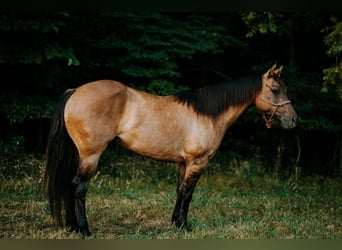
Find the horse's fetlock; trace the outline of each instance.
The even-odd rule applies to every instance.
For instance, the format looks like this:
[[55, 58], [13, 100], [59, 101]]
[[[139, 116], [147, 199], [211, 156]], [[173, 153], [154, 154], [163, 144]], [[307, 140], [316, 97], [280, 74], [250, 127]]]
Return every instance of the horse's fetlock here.
[[79, 176], [77, 175], [73, 178], [72, 183], [74, 185], [79, 185], [81, 182], [81, 180]]

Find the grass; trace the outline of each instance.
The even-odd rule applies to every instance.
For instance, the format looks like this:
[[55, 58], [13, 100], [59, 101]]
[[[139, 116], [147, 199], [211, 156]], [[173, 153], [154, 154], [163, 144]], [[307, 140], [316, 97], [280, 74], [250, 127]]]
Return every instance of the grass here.
[[[201, 177], [194, 194], [189, 213], [189, 223], [194, 231], [190, 232], [177, 229], [169, 223], [175, 200], [176, 167], [169, 166], [168, 174], [156, 179], [161, 173], [147, 174], [141, 171], [131, 177], [121, 177], [99, 173], [91, 181], [87, 199], [88, 220], [92, 234], [91, 239], [342, 239], [342, 180], [323, 177], [309, 177], [296, 181], [287, 180], [281, 181], [270, 176], [240, 176], [232, 173], [228, 174], [218, 173], [212, 174], [206, 173]], [[80, 234], [66, 232], [63, 228], [57, 228], [53, 225], [50, 215], [46, 198], [42, 192], [42, 183], [41, 174], [43, 170], [43, 161], [35, 161], [40, 171], [35, 170], [34, 175], [22, 174], [18, 177], [1, 178], [0, 191], [1, 202], [0, 207], [0, 238], [31, 239], [80, 239]], [[134, 158], [127, 162], [137, 164], [154, 164], [149, 161], [138, 162]]]

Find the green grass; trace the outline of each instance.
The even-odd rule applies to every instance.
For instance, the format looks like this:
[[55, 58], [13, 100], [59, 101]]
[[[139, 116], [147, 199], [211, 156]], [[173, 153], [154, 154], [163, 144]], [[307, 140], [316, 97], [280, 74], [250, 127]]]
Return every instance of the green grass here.
[[[128, 181], [124, 184], [117, 183], [111, 176], [98, 176], [97, 180], [93, 181], [88, 196], [88, 210], [90, 227], [93, 233], [92, 238], [118, 238], [139, 239], [143, 238], [164, 239], [177, 239], [181, 238], [200, 239], [204, 238], [217, 239], [223, 238], [240, 239], [260, 238], [265, 239], [294, 238], [324, 238], [342, 238], [342, 205], [341, 192], [336, 192], [335, 187], [341, 189], [340, 183], [327, 179], [323, 184], [311, 186], [313, 180], [307, 180], [308, 184], [302, 184], [300, 188], [293, 184], [277, 183], [264, 185], [260, 180], [243, 185], [239, 188], [235, 187], [233, 177], [223, 176], [204, 176], [200, 182], [194, 196], [189, 215], [189, 222], [193, 228], [192, 232], [179, 231], [170, 224], [170, 216], [174, 203], [174, 185], [160, 181], [154, 184], [150, 183], [145, 183], [141, 180]], [[39, 180], [23, 180], [17, 181], [10, 180], [2, 183], [1, 224], [0, 237], [5, 238], [79, 238], [79, 235], [66, 233], [63, 229], [58, 229], [53, 226], [49, 216], [47, 204], [39, 188]], [[243, 181], [235, 179], [238, 183]]]
[[[93, 239], [250, 239], [342, 239], [342, 180], [323, 177], [312, 177], [294, 181], [289, 180], [281, 181], [268, 176], [261, 176], [257, 177], [218, 173], [212, 174], [205, 173], [201, 178], [196, 188], [189, 212], [189, 223], [194, 231], [190, 232], [177, 229], [169, 223], [175, 200], [175, 177], [176, 166], [168, 168], [169, 174], [154, 180], [155, 175], [141, 173], [128, 177], [120, 177], [98, 173], [91, 182], [87, 198], [88, 219]], [[1, 203], [0, 208], [0, 238], [40, 239], [44, 238], [53, 239], [57, 238], [76, 239], [80, 238], [80, 234], [68, 233], [62, 228], [57, 228], [53, 225], [49, 212], [46, 198], [42, 192], [42, 182], [41, 175], [43, 163], [39, 164], [40, 173], [32, 176], [24, 174], [17, 178], [12, 177], [1, 179], [0, 190]], [[152, 164], [148, 161], [141, 164]]]

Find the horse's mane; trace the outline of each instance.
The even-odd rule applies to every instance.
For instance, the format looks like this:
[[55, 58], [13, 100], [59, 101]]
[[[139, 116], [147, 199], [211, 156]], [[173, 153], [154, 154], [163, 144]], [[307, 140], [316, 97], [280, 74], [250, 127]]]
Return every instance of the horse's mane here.
[[194, 110], [200, 114], [207, 115], [207, 116], [216, 117], [226, 110], [230, 106], [234, 106], [243, 104], [250, 101], [253, 98], [255, 98], [256, 94], [260, 92], [262, 85], [261, 76], [251, 76], [249, 77], [245, 77], [230, 81], [208, 86], [194, 90], [188, 90], [184, 91], [174, 94], [177, 101], [186, 105], [193, 107]]

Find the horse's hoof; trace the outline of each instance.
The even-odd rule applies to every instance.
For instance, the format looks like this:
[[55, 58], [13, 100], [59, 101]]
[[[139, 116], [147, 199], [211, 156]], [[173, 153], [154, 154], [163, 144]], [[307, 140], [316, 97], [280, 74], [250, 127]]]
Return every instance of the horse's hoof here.
[[83, 237], [82, 238], [84, 239], [91, 236], [91, 234], [89, 230], [90, 229], [83, 229], [82, 232]]
[[190, 232], [193, 230], [188, 226], [186, 221], [177, 219], [172, 219], [172, 223], [175, 223], [176, 228], [180, 230], [184, 230], [184, 229], [189, 232]]
[[190, 226], [185, 226], [184, 228], [188, 233], [189, 231], [189, 233], [193, 231], [192, 227]]
[[79, 227], [76, 225], [68, 225], [66, 228], [67, 232], [73, 233], [71, 232], [79, 233], [80, 231]]

